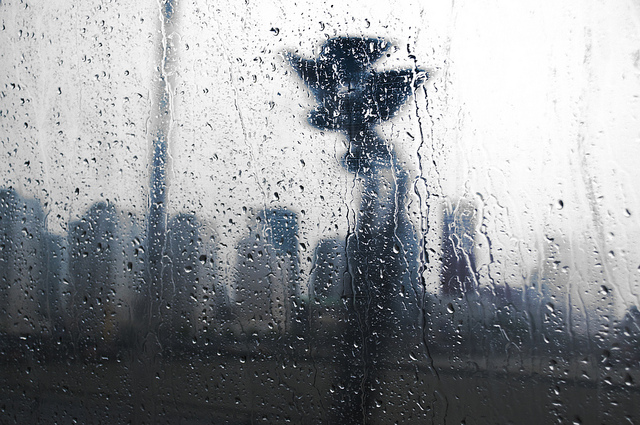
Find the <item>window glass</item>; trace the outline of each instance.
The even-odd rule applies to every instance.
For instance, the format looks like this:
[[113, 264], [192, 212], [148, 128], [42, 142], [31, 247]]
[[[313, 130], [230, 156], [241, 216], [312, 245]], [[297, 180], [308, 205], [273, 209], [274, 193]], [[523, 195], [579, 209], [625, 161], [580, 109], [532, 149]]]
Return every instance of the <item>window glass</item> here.
[[640, 377], [640, 231], [638, 95], [640, 91], [637, 4], [619, 0], [614, 5], [573, 1], [560, 3], [373, 1], [334, 2], [161, 0], [132, 2], [0, 0], [0, 143], [3, 151], [0, 181], [0, 423], [368, 423], [635, 423]]

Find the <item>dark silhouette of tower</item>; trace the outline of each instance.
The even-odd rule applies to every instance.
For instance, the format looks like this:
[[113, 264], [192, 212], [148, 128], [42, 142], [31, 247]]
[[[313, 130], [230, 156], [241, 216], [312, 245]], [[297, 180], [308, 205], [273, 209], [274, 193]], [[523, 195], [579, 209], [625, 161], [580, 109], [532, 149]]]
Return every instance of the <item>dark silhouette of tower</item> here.
[[33, 199], [25, 199], [12, 189], [0, 189], [0, 334], [19, 336], [20, 335], [33, 335], [50, 334], [51, 328], [47, 313], [49, 298], [49, 269], [48, 254], [50, 238], [45, 229], [45, 214], [39, 202]]
[[284, 209], [268, 209], [259, 212], [251, 229], [251, 236], [243, 240], [238, 246], [237, 277], [234, 301], [238, 304], [236, 316], [243, 331], [247, 336], [255, 332], [263, 335], [267, 334], [284, 335], [291, 332], [296, 315], [291, 298], [299, 297], [296, 288], [299, 267], [298, 252], [298, 229], [297, 216], [294, 212]]
[[70, 328], [73, 340], [77, 347], [82, 347], [80, 354], [86, 355], [95, 350], [105, 350], [112, 344], [117, 333], [115, 319], [115, 303], [117, 275], [120, 268], [122, 268], [121, 249], [122, 237], [116, 210], [114, 206], [105, 202], [100, 202], [92, 205], [82, 218], [69, 224], [68, 244], [70, 253], [69, 268], [71, 287]]
[[167, 227], [167, 240], [166, 255], [169, 263], [162, 269], [162, 289], [160, 300], [163, 319], [159, 329], [161, 341], [164, 347], [174, 348], [178, 351], [184, 350], [193, 344], [193, 340], [199, 329], [199, 320], [215, 313], [210, 305], [205, 304], [205, 299], [215, 299], [215, 282], [212, 275], [209, 271], [214, 261], [213, 253], [208, 241], [203, 240], [203, 228], [194, 215], [181, 213], [171, 219]]
[[460, 200], [454, 204], [445, 206], [443, 214], [442, 239], [442, 272], [441, 277], [443, 294], [453, 297], [465, 294], [476, 289], [475, 247], [475, 237], [477, 218], [477, 210], [474, 204], [466, 200]]
[[156, 361], [162, 353], [160, 329], [164, 317], [160, 307], [163, 288], [163, 269], [167, 266], [166, 249], [167, 193], [168, 189], [167, 174], [169, 167], [169, 142], [172, 122], [173, 118], [171, 100], [173, 74], [172, 69], [176, 56], [169, 36], [175, 29], [178, 0], [162, 0], [161, 5], [161, 14], [155, 47], [156, 51], [156, 60], [153, 66], [155, 71], [153, 93], [150, 115], [150, 142], [153, 154], [151, 168], [147, 221], [147, 236], [146, 240], [147, 266], [145, 282], [136, 306], [136, 318], [138, 325], [136, 343], [137, 360], [134, 369], [134, 381], [133, 402], [136, 407], [133, 422], [158, 422], [158, 412], [157, 395], [160, 390], [155, 377], [162, 373], [163, 363]]

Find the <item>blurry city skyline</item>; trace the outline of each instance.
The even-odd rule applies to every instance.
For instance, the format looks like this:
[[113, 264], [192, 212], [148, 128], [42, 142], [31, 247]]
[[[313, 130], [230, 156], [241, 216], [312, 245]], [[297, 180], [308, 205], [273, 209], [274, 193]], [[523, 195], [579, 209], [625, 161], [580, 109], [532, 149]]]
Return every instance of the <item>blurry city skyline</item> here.
[[[105, 202], [95, 202], [79, 220], [72, 222], [66, 237], [48, 233], [44, 224], [45, 214], [39, 201], [20, 197], [13, 189], [2, 189], [0, 202], [4, 291], [4, 301], [10, 300], [13, 324], [5, 322], [3, 332], [51, 333], [66, 320], [72, 320], [77, 331], [86, 323], [115, 321], [125, 323], [133, 320], [150, 284], [145, 220]], [[261, 210], [257, 208], [243, 240], [232, 248], [219, 246], [216, 229], [201, 222], [196, 215], [183, 213], [167, 217], [166, 244], [161, 250], [163, 261], [161, 302], [168, 310], [175, 310], [179, 321], [193, 333], [213, 325], [206, 323], [211, 317], [231, 310], [252, 321], [263, 330], [291, 320], [288, 302], [310, 303], [310, 297], [320, 297], [331, 303], [353, 296], [347, 265], [346, 237], [322, 239], [316, 246], [309, 246], [299, 238], [299, 215], [287, 209]], [[468, 298], [505, 296], [525, 311], [527, 303], [535, 299], [547, 299], [559, 309], [577, 309], [572, 320], [576, 335], [592, 335], [601, 331], [603, 321], [622, 320], [632, 307], [617, 315], [614, 300], [615, 287], [601, 285], [595, 300], [571, 301], [568, 283], [569, 274], [562, 261], [573, 256], [559, 240], [550, 237], [542, 261], [531, 270], [529, 275], [512, 280], [484, 282], [476, 264], [478, 252], [477, 210], [471, 202], [458, 201], [462, 206], [455, 210], [443, 209], [440, 256], [429, 259], [441, 265], [437, 272], [438, 287], [423, 294], [437, 297], [444, 304], [466, 304]], [[237, 254], [231, 263], [219, 255], [230, 248]], [[408, 302], [413, 305], [421, 302], [420, 294], [414, 291]], [[28, 319], [29, 314], [48, 318], [46, 323]], [[270, 306], [275, 303], [286, 309], [277, 314]], [[256, 309], [271, 317], [262, 323]], [[244, 304], [254, 306], [242, 313], [242, 301], [248, 296]], [[239, 322], [233, 325], [231, 319], [227, 324], [238, 331]], [[305, 261], [310, 272], [305, 273], [301, 268]], [[421, 290], [417, 285], [411, 291]], [[93, 333], [90, 326], [85, 332]]]

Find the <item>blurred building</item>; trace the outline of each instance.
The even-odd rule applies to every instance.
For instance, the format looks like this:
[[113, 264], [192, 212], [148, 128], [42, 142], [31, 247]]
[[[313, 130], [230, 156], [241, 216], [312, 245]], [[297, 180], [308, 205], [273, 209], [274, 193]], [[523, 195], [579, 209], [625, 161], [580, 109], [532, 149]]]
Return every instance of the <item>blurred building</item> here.
[[46, 256], [45, 260], [46, 274], [44, 281], [43, 295], [44, 301], [41, 308], [42, 313], [44, 317], [44, 322], [50, 326], [52, 335], [60, 335], [64, 328], [64, 308], [63, 299], [65, 287], [64, 283], [67, 276], [67, 241], [65, 237], [48, 233], [47, 237]]
[[117, 212], [114, 206], [104, 201], [92, 205], [81, 219], [70, 223], [68, 236], [70, 292], [68, 325], [74, 340], [87, 341], [102, 347], [114, 341], [116, 334], [116, 317], [117, 283], [122, 269], [127, 263], [124, 257], [123, 248], [125, 242], [122, 234]]
[[57, 260], [49, 255], [50, 244], [54, 242], [45, 229], [45, 214], [38, 200], [21, 198], [13, 189], [0, 189], [0, 332], [9, 335], [51, 334], [50, 308], [55, 302], [51, 288], [55, 284], [48, 281], [56, 276], [55, 269], [58, 265]]
[[477, 288], [475, 258], [475, 238], [477, 222], [477, 210], [474, 204], [468, 200], [460, 199], [456, 203], [445, 206], [443, 213], [442, 242], [442, 271], [441, 278], [443, 294], [454, 297], [472, 291]]
[[237, 278], [234, 296], [236, 315], [242, 332], [249, 334], [256, 332], [260, 334], [271, 333], [283, 334], [291, 330], [295, 318], [294, 305], [295, 298], [301, 296], [296, 289], [299, 268], [298, 249], [298, 229], [297, 216], [294, 212], [284, 209], [268, 209], [260, 212], [253, 223], [250, 236], [241, 241], [238, 248], [238, 259], [236, 265]]
[[167, 260], [162, 276], [161, 309], [162, 321], [160, 325], [163, 338], [174, 343], [187, 344], [206, 326], [215, 324], [218, 298], [215, 278], [213, 273], [215, 258], [213, 239], [201, 225], [194, 214], [178, 214], [169, 221], [167, 228], [167, 247], [163, 255]]
[[350, 294], [350, 276], [348, 272], [347, 255], [345, 238], [339, 239], [322, 239], [316, 248], [310, 287], [311, 291], [310, 298], [312, 303], [327, 305], [337, 304], [341, 299]]

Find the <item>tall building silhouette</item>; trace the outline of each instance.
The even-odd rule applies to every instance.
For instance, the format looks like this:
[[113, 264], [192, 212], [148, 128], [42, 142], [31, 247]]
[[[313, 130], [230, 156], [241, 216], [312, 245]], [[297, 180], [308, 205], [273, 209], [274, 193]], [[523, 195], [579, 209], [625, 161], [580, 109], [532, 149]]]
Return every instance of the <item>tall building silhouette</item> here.
[[46, 311], [51, 300], [48, 296], [49, 265], [53, 264], [47, 261], [50, 241], [44, 225], [45, 215], [40, 203], [33, 199], [23, 199], [14, 189], [0, 189], [0, 332], [10, 335], [50, 334], [51, 328]]
[[216, 306], [212, 305], [217, 300], [216, 293], [216, 283], [212, 271], [215, 260], [211, 238], [205, 238], [206, 230], [202, 228], [195, 215], [182, 213], [173, 217], [169, 222], [167, 228], [167, 248], [165, 254], [168, 259], [167, 265], [163, 268], [162, 283], [162, 290], [160, 298], [162, 320], [160, 324], [161, 336], [166, 344], [179, 345], [184, 346], [192, 341], [196, 335], [203, 327], [202, 323], [216, 314]]
[[350, 277], [347, 268], [347, 256], [345, 238], [322, 239], [316, 247], [313, 265], [313, 271], [310, 280], [310, 297], [312, 301], [324, 305], [330, 305], [338, 303], [341, 299], [351, 294]]
[[476, 289], [475, 242], [475, 236], [477, 221], [477, 210], [474, 204], [467, 200], [462, 199], [446, 206], [443, 213], [442, 242], [442, 272], [441, 276], [442, 286], [442, 293], [452, 297], [467, 293]]
[[41, 310], [44, 317], [44, 321], [51, 327], [51, 335], [58, 336], [64, 331], [64, 305], [63, 300], [64, 280], [67, 276], [67, 241], [65, 237], [48, 233], [46, 250], [45, 254], [46, 274], [44, 281], [43, 295], [44, 301]]
[[239, 244], [236, 268], [237, 278], [234, 298], [236, 305], [236, 316], [242, 331], [248, 334], [254, 332], [283, 334], [291, 330], [295, 314], [293, 310], [293, 298], [300, 295], [296, 289], [299, 268], [298, 251], [298, 231], [297, 216], [294, 212], [284, 209], [268, 209], [258, 213], [251, 231], [251, 236], [245, 239]]
[[74, 340], [91, 343], [103, 348], [114, 340], [116, 335], [116, 314], [115, 309], [117, 276], [124, 260], [122, 253], [122, 239], [116, 210], [114, 206], [104, 201], [92, 205], [81, 219], [70, 223], [69, 228], [68, 242], [70, 254], [69, 265], [71, 288], [71, 298], [69, 326]]

